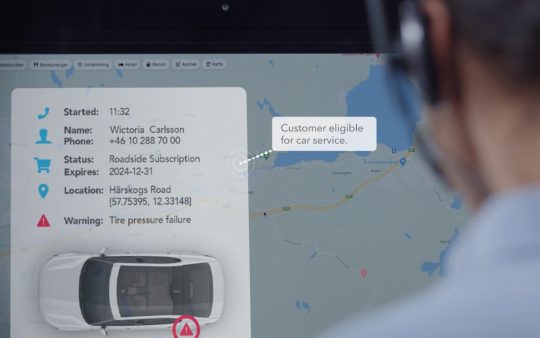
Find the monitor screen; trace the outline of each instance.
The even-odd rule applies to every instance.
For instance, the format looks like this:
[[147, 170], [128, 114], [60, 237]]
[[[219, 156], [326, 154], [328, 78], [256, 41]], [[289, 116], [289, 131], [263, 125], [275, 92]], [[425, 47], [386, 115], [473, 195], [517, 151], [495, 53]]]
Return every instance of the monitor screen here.
[[388, 88], [385, 55], [372, 54], [108, 54], [0, 55], [0, 150], [2, 155], [0, 184], [0, 337], [96, 337], [114, 331], [114, 337], [177, 337], [234, 338], [315, 337], [356, 312], [369, 312], [445, 277], [447, 251], [458, 241], [467, 217], [461, 198], [444, 188], [422, 161], [415, 141], [416, 125], [422, 123], [420, 98], [411, 85], [408, 99], [417, 114], [412, 124], [406, 122]]

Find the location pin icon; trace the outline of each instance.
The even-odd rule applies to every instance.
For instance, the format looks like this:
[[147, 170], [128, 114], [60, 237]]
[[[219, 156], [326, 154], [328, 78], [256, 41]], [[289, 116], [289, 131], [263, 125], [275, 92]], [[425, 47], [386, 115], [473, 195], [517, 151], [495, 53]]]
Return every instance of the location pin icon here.
[[360, 272], [360, 274], [362, 278], [366, 278], [367, 274], [367, 270], [366, 268], [362, 268]]
[[38, 188], [38, 191], [40, 195], [43, 199], [47, 196], [49, 189], [48, 185], [46, 184], [40, 184]]

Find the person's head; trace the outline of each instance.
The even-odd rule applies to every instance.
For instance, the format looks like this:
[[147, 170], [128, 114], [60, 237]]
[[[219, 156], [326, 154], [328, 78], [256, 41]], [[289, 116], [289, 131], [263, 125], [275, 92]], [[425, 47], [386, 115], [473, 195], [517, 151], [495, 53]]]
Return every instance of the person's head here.
[[522, 186], [540, 182], [540, 0], [422, 0], [421, 7], [428, 20], [432, 51], [438, 79], [440, 103], [428, 108], [428, 121], [441, 154], [443, 170], [451, 182], [462, 192], [475, 208], [481, 205], [486, 196], [479, 193], [477, 187], [484, 186], [490, 195]]

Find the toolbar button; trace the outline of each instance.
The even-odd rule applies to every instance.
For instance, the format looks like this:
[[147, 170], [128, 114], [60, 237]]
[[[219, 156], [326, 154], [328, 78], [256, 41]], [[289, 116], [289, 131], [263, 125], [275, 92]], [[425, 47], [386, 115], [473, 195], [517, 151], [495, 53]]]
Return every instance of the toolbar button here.
[[36, 70], [66, 70], [71, 69], [72, 65], [71, 61], [65, 60], [35, 60], [30, 63], [30, 65], [31, 69]]
[[139, 60], [129, 59], [120, 59], [115, 62], [115, 68], [119, 70], [136, 70], [140, 68], [140, 62]]
[[164, 70], [169, 68], [169, 62], [168, 60], [160, 59], [154, 59], [150, 60], [145, 60], [143, 63], [143, 68], [147, 70]]
[[26, 61], [14, 60], [0, 60], [0, 71], [3, 70], [23, 70], [27, 68], [27, 63]]
[[77, 60], [75, 63], [75, 69], [80, 70], [110, 70], [112, 67], [112, 62], [109, 60]]
[[173, 61], [173, 69], [180, 70], [191, 70], [198, 69], [200, 66], [200, 61], [196, 59], [178, 59]]
[[208, 60], [204, 60], [203, 65], [204, 68], [210, 70], [221, 70], [225, 68], [226, 66], [226, 61], [222, 59], [206, 59]]

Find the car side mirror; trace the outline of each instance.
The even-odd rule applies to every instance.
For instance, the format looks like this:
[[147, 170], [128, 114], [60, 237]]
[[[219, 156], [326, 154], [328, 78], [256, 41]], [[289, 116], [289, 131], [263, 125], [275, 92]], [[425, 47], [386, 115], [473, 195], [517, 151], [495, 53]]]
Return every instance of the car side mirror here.
[[105, 256], [108, 250], [108, 248], [106, 247], [104, 248], [100, 251], [100, 255], [101, 257]]
[[108, 332], [106, 328], [107, 327], [102, 326], [100, 330], [101, 334], [105, 336], [108, 336]]

